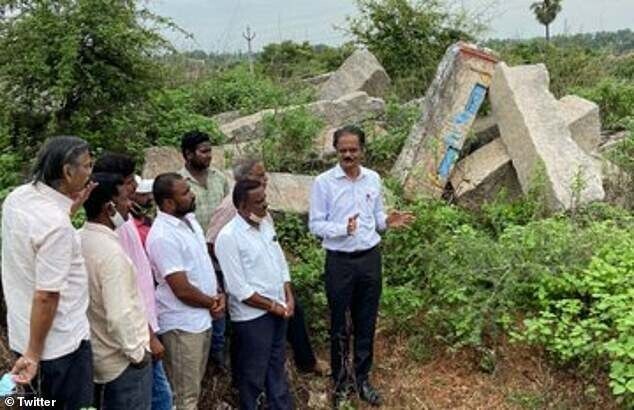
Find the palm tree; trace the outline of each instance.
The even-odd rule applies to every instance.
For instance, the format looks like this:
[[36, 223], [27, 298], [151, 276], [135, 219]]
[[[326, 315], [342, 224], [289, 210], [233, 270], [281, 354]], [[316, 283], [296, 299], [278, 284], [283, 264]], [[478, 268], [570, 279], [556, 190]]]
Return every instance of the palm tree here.
[[545, 33], [546, 41], [550, 41], [550, 37], [549, 26], [555, 19], [557, 15], [561, 10], [562, 8], [561, 4], [562, 0], [544, 0], [532, 3], [530, 8], [535, 14], [536, 18], [539, 22], [541, 24], [545, 26]]

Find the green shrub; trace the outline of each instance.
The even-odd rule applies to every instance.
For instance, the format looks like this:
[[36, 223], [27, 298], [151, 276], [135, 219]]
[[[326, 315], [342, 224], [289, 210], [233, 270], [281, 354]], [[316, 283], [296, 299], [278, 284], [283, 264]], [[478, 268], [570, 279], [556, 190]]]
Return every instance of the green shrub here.
[[310, 113], [304, 106], [281, 113], [276, 113], [265, 117], [264, 135], [261, 146], [264, 161], [269, 171], [290, 172], [304, 173], [314, 171], [313, 164], [316, 160], [313, 153], [313, 141], [323, 127], [323, 122]]
[[229, 111], [237, 110], [246, 115], [267, 108], [275, 108], [287, 105], [301, 104], [310, 101], [313, 92], [307, 87], [295, 84], [284, 87], [275, 83], [270, 79], [258, 73], [251, 74], [246, 65], [240, 65], [229, 70], [219, 72], [207, 80], [192, 87], [193, 109], [199, 114], [207, 116]]
[[538, 292], [541, 308], [538, 314], [524, 321], [526, 327], [516, 338], [542, 345], [563, 362], [578, 361], [588, 366], [598, 363], [609, 363], [611, 386], [615, 395], [625, 395], [627, 400], [634, 400], [634, 309], [634, 229], [628, 231], [614, 232], [592, 259], [587, 269], [577, 271], [571, 270], [561, 275], [545, 278], [540, 284]]
[[619, 129], [626, 128], [630, 123], [634, 121], [634, 81], [618, 80], [610, 78], [605, 78], [600, 81], [591, 87], [581, 88], [577, 88], [573, 91], [583, 97], [595, 102], [599, 105], [600, 109], [603, 128], [610, 129]]

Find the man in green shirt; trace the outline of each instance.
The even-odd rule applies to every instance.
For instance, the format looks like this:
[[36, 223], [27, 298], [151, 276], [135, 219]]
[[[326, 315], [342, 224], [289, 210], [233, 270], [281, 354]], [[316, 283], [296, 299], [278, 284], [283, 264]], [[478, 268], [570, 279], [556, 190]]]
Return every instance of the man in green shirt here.
[[[187, 181], [196, 198], [195, 216], [203, 230], [207, 229], [211, 216], [214, 210], [229, 192], [229, 185], [225, 176], [221, 171], [210, 166], [212, 155], [212, 147], [209, 134], [198, 131], [190, 131], [183, 135], [181, 141], [181, 150], [186, 164], [179, 172]], [[213, 320], [212, 344], [211, 349], [211, 358], [215, 365], [224, 370], [225, 318]], [[218, 277], [218, 284], [222, 286], [222, 278]]]
[[195, 131], [191, 131], [184, 134], [181, 140], [181, 148], [183, 156], [185, 160], [185, 165], [179, 172], [189, 183], [192, 190], [196, 197], [196, 208], [195, 212], [196, 218], [203, 229], [207, 228], [210, 219], [213, 211], [220, 203], [225, 196], [229, 193], [229, 187], [227, 179], [221, 171], [210, 166], [212, 155], [212, 147], [209, 135], [203, 132]]

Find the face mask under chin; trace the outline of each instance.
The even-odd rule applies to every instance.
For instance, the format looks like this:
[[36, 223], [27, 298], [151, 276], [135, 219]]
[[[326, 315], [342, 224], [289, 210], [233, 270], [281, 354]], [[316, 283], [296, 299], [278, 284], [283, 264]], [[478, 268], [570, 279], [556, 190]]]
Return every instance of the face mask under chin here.
[[264, 219], [264, 217], [261, 217], [257, 215], [252, 212], [251, 212], [249, 216], [249, 219], [253, 222], [257, 224], [260, 224]]
[[125, 224], [126, 220], [124, 218], [115, 207], [114, 203], [112, 203], [112, 205], [115, 210], [115, 214], [109, 216], [111, 221], [114, 226], [114, 229], [117, 229], [124, 224]]

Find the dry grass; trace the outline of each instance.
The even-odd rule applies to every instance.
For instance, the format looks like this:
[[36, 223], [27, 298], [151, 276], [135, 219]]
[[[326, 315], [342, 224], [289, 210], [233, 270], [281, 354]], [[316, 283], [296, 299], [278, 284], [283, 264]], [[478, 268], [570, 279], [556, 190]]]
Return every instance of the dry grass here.
[[[437, 349], [430, 354], [430, 359], [423, 363], [411, 360], [407, 340], [384, 337], [379, 334], [377, 342], [373, 375], [374, 384], [382, 393], [386, 409], [572, 409], [619, 409], [611, 396], [604, 377], [579, 376], [572, 372], [554, 368], [548, 364], [544, 354], [538, 350], [501, 342], [496, 352], [488, 361], [494, 363], [490, 373], [481, 369], [481, 354], [466, 349], [453, 354]], [[307, 375], [299, 375], [289, 363], [287, 367], [297, 409], [330, 409], [330, 379]], [[235, 402], [228, 384], [228, 377], [213, 376], [211, 369], [204, 382], [204, 391], [201, 409], [220, 409], [235, 408]], [[347, 409], [372, 409], [357, 400], [352, 400]], [[327, 357], [323, 351], [321, 357]]]
[[[385, 336], [379, 333], [377, 337], [373, 382], [383, 395], [385, 409], [470, 409], [603, 409], [607, 410], [620, 408], [610, 395], [604, 376], [591, 377], [578, 375], [573, 372], [554, 368], [548, 364], [544, 354], [538, 350], [501, 342], [493, 356], [488, 358], [490, 372], [484, 372], [481, 368], [482, 355], [466, 349], [453, 354], [437, 348], [430, 348], [428, 361], [422, 362], [412, 361], [406, 339]], [[288, 362], [287, 367], [297, 409], [330, 409], [330, 379], [300, 374]], [[236, 402], [231, 390], [227, 374], [215, 374], [211, 365], [204, 380], [200, 409], [221, 410], [236, 408]], [[5, 329], [0, 329], [0, 358], [3, 370], [7, 371], [12, 363], [11, 355], [7, 347]], [[347, 409], [371, 409], [357, 400], [352, 400]], [[327, 357], [326, 352], [321, 352], [321, 357]]]

